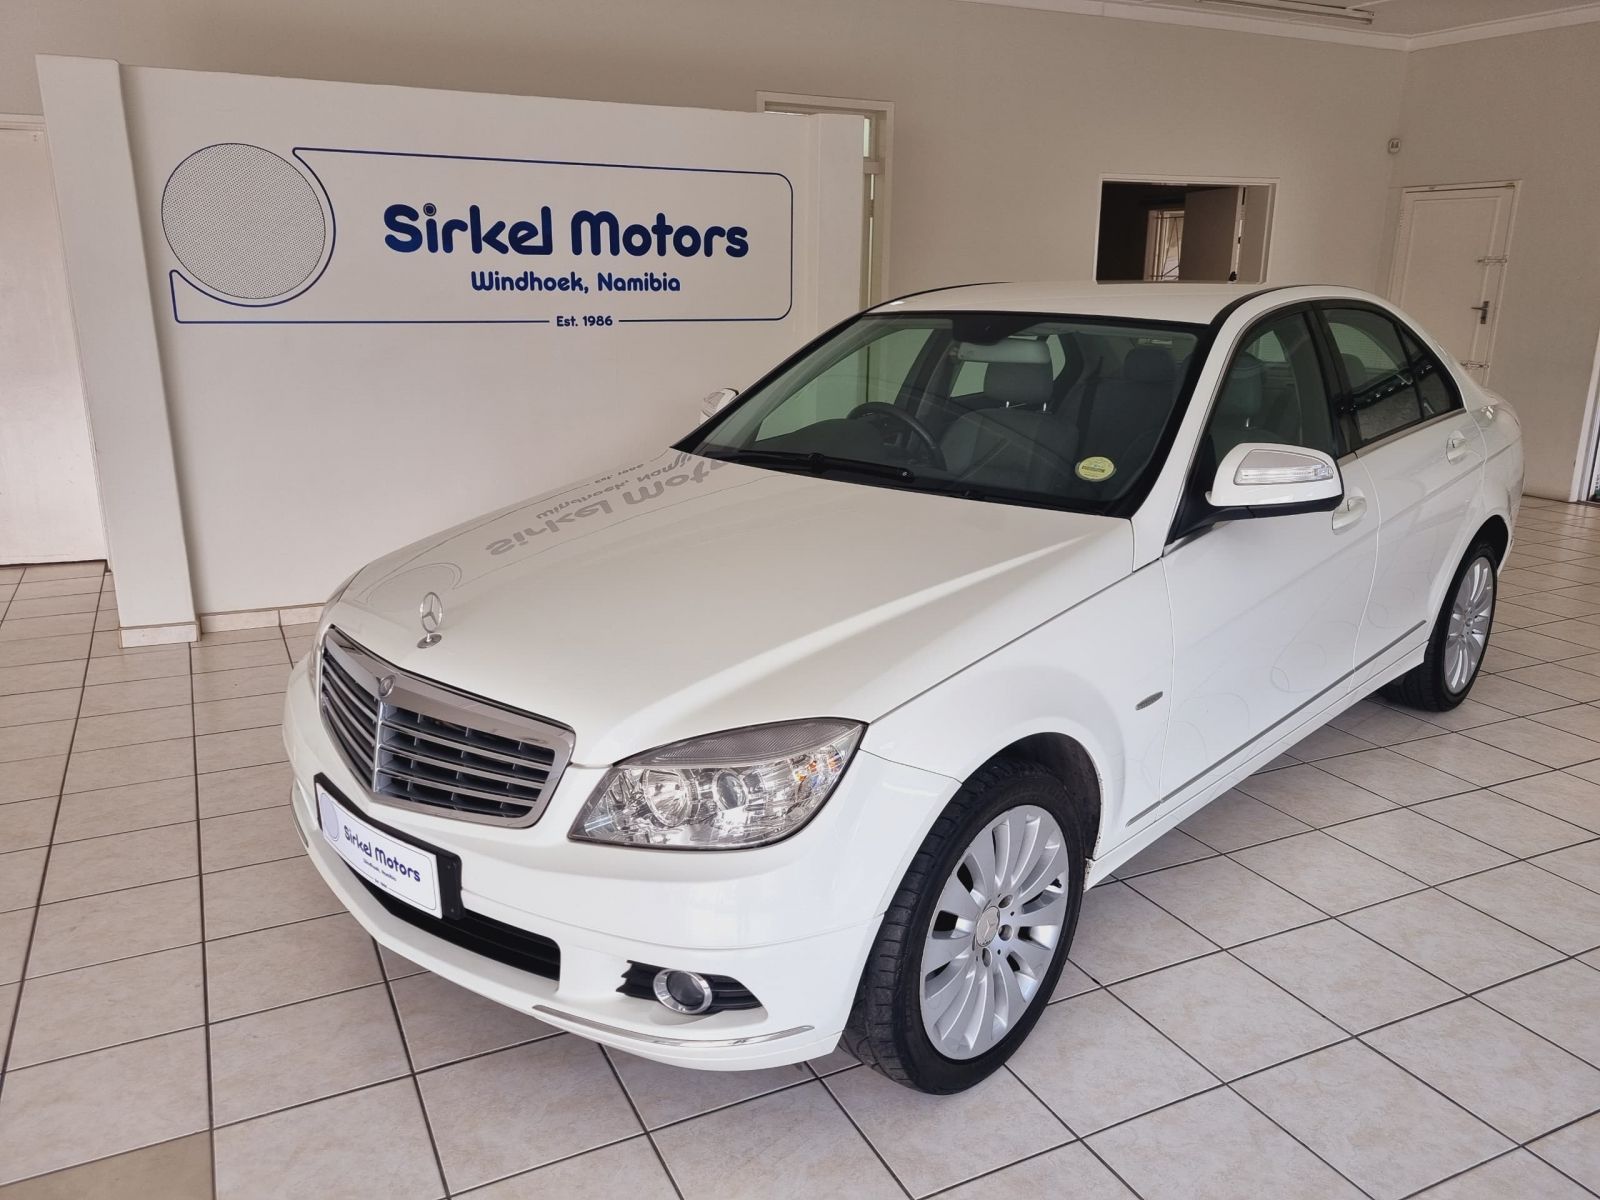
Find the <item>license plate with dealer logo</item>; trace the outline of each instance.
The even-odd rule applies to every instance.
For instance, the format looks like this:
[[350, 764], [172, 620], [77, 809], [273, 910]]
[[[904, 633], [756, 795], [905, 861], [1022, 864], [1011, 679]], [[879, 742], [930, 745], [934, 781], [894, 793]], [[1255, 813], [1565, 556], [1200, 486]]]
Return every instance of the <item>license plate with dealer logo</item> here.
[[442, 880], [440, 855], [373, 825], [352, 810], [331, 788], [318, 778], [315, 787], [321, 829], [326, 842], [364, 880], [388, 894], [435, 917], [447, 916], [446, 887], [450, 881]]

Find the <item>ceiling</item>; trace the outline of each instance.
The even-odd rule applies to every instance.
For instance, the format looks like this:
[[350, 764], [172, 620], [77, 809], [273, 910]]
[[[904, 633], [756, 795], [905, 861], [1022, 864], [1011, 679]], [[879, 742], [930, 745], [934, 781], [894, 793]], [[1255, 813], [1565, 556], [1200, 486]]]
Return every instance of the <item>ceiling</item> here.
[[1409, 49], [1600, 21], [1600, 2], [1576, 3], [1571, 0], [970, 0], [976, 3], [988, 3], [1120, 18], [1217, 27], [1279, 35]]

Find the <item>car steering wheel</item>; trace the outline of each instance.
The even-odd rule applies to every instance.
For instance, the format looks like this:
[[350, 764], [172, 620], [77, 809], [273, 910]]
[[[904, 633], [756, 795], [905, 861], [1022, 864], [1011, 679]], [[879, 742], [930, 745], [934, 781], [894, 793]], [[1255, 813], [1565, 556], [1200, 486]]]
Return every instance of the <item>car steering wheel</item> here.
[[929, 461], [940, 470], [947, 469], [944, 457], [934, 436], [919, 420], [903, 409], [885, 402], [863, 402], [847, 413], [847, 419], [872, 419], [878, 417], [888, 417], [913, 434], [926, 451]]

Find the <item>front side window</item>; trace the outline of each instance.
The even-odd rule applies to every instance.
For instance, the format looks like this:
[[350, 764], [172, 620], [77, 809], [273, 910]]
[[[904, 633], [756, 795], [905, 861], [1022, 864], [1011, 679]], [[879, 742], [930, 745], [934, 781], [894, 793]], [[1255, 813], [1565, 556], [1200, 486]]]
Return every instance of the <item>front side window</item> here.
[[1326, 377], [1309, 315], [1303, 310], [1267, 318], [1246, 334], [1229, 365], [1208, 421], [1199, 464], [1206, 481], [1229, 450], [1242, 443], [1257, 442], [1306, 447], [1339, 456]]
[[1198, 326], [1005, 313], [921, 313], [863, 316], [803, 354], [779, 374], [750, 392], [708, 430], [680, 448], [710, 457], [776, 469], [823, 473], [864, 483], [947, 493], [975, 499], [1108, 512], [1139, 490], [1155, 469], [1164, 434], [1181, 400], [1187, 364], [1200, 338]]
[[1369, 444], [1435, 416], [1461, 407], [1460, 397], [1446, 370], [1422, 344], [1388, 315], [1375, 309], [1328, 307], [1323, 312], [1349, 386], [1347, 406], [1354, 423], [1358, 446]]

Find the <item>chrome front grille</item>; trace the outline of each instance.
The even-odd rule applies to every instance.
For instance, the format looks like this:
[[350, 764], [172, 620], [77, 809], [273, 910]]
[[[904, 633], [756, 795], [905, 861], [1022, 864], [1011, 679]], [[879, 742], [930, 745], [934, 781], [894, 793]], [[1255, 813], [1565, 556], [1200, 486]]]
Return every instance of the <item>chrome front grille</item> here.
[[573, 732], [552, 722], [484, 701], [403, 671], [361, 647], [336, 628], [330, 627], [322, 642], [319, 659], [319, 702], [323, 721], [351, 769], [379, 801], [402, 807], [484, 823], [527, 826], [537, 820], [572, 753]]

